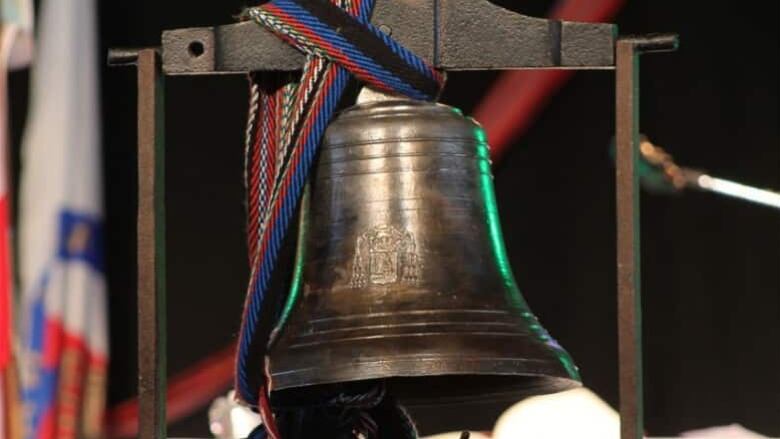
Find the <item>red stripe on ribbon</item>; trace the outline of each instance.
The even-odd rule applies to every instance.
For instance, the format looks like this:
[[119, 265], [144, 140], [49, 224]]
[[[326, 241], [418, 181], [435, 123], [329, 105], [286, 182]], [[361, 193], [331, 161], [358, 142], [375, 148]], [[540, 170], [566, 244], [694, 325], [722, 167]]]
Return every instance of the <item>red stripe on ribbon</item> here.
[[[307, 38], [312, 44], [322, 48], [339, 64], [342, 65], [354, 75], [364, 81], [383, 91], [392, 91], [392, 89], [370, 73], [355, 63], [345, 54], [338, 48], [334, 46], [329, 42], [321, 37], [308, 27], [273, 4], [269, 3], [261, 7], [279, 17], [289, 25]], [[298, 47], [299, 43], [293, 40], [288, 39], [294, 46]]]

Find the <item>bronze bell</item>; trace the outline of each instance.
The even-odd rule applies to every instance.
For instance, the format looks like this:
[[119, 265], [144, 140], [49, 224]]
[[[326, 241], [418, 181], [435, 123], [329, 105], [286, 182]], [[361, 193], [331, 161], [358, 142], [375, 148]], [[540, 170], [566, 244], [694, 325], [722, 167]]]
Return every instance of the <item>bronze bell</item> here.
[[397, 99], [362, 103], [343, 111], [327, 130], [314, 173], [298, 257], [299, 275], [292, 286], [295, 302], [284, 315], [285, 325], [269, 354], [273, 390], [285, 392], [302, 387], [385, 378], [387, 386], [407, 405], [505, 398], [515, 400], [534, 394], [552, 393], [580, 385], [578, 373], [568, 353], [557, 344], [540, 325], [517, 288], [504, 247], [493, 188], [488, 146], [481, 126], [451, 106]]

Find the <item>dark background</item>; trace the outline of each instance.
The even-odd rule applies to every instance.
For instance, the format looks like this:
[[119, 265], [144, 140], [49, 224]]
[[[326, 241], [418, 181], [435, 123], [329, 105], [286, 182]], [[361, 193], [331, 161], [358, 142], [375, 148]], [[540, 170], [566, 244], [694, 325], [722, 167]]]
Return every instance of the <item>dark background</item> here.
[[[671, 435], [687, 429], [736, 422], [765, 434], [780, 434], [780, 212], [702, 193], [687, 193], [681, 196], [643, 195], [642, 212], [646, 429], [653, 435]], [[497, 194], [508, 252], [523, 293], [547, 329], [569, 350], [580, 366], [585, 383], [615, 407], [617, 400], [614, 185], [607, 145], [613, 131], [614, 92], [612, 72], [579, 73], [551, 102], [528, 133], [515, 142], [511, 152], [495, 167]], [[678, 162], [761, 187], [780, 188], [780, 144], [778, 140], [778, 2], [631, 0], [616, 20], [623, 33], [677, 31], [683, 43], [679, 53], [647, 57], [643, 63], [642, 130], [674, 154]], [[167, 82], [169, 369], [171, 375], [234, 340], [238, 329], [247, 275], [244, 241], [242, 150], [247, 96], [245, 78], [239, 77], [169, 78]], [[133, 69], [104, 69], [102, 78], [112, 354], [109, 398], [112, 404], [133, 396], [135, 383], [135, 210], [135, 78]], [[247, 1], [124, 0], [99, 2], [103, 54], [107, 47], [158, 45], [162, 29], [228, 23]], [[495, 72], [452, 73], [443, 100], [469, 113], [496, 76]], [[29, 75], [23, 72], [11, 76], [15, 144], [21, 131]], [[205, 411], [171, 428], [171, 435], [208, 435]], [[530, 15], [544, 16], [552, 1], [501, 1], [496, 3]]]

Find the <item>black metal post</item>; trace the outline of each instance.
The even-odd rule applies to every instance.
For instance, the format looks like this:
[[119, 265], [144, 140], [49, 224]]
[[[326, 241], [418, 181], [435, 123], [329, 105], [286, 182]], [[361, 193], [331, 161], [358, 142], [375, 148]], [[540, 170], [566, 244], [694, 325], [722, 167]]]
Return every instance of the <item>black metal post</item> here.
[[166, 439], [166, 316], [165, 247], [164, 133], [163, 84], [159, 56], [156, 49], [143, 49], [138, 52], [137, 66], [138, 76], [138, 212], [137, 223], [138, 299], [139, 435], [140, 439]]
[[640, 250], [640, 214], [638, 169], [639, 123], [639, 57], [643, 52], [676, 50], [678, 42], [677, 35], [664, 34], [652, 36], [621, 38], [616, 45], [616, 189], [617, 245], [618, 337], [620, 413], [621, 423], [621, 439], [641, 439], [644, 433], [643, 416], [641, 285]]
[[633, 41], [620, 40], [617, 44], [616, 53], [616, 160], [617, 260], [619, 388], [621, 424], [621, 439], [641, 439], [643, 434], [643, 402], [640, 273], [639, 199], [638, 178], [636, 170], [639, 132], [638, 128], [639, 106], [639, 62]]

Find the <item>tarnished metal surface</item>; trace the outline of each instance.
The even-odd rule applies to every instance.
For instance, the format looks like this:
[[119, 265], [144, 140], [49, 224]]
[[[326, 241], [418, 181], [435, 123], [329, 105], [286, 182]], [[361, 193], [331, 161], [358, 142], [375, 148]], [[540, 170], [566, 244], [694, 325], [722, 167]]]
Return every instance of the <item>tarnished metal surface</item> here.
[[[137, 66], [139, 53], [143, 49], [125, 48], [112, 48], [108, 50], [107, 59], [107, 65], [112, 67], [127, 66]], [[154, 48], [146, 48], [150, 50]]]
[[[543, 68], [613, 68], [616, 25], [606, 24], [565, 22], [529, 17], [509, 11], [484, 0], [441, 0], [435, 1], [377, 0], [372, 22], [387, 32], [402, 44], [440, 69], [453, 70]], [[163, 33], [163, 69], [170, 75], [191, 74], [243, 73], [249, 71], [286, 71], [300, 69], [305, 61], [301, 54], [274, 35], [252, 22], [224, 26], [170, 30]]]
[[669, 34], [652, 36], [620, 38], [616, 48], [616, 198], [617, 234], [618, 333], [619, 381], [621, 428], [621, 439], [641, 439], [644, 433], [643, 418], [642, 347], [640, 250], [639, 189], [639, 55], [645, 51], [661, 51], [676, 50], [678, 36]]
[[642, 373], [640, 267], [639, 201], [637, 160], [639, 135], [638, 126], [638, 68], [633, 43], [619, 40], [616, 53], [617, 64], [616, 73], [616, 177], [618, 304], [618, 338], [621, 439], [640, 439], [643, 434], [642, 411], [643, 403]]
[[484, 1], [464, 0], [441, 0], [439, 14], [440, 38], [436, 45], [440, 55], [435, 64], [439, 68], [450, 70], [539, 68], [543, 67], [596, 68], [607, 68], [613, 65], [614, 42], [616, 27], [610, 24], [578, 23], [536, 18], [517, 14]]
[[482, 128], [451, 107], [411, 101], [390, 100], [358, 105], [342, 113], [328, 128], [313, 179], [304, 243], [302, 288], [291, 292], [299, 297], [281, 335], [270, 352], [273, 388], [278, 391], [322, 384], [387, 378], [394, 394], [411, 404], [510, 398], [516, 400], [525, 395], [550, 393], [578, 385], [578, 373], [570, 357], [541, 327], [517, 289], [504, 248], [492, 184], [488, 150]]
[[163, 82], [158, 54], [155, 49], [141, 49], [137, 55], [138, 83], [138, 185], [137, 252], [138, 276], [137, 292], [138, 298], [138, 360], [139, 438], [144, 439], [166, 438], [166, 320], [164, 170]]
[[205, 28], [191, 28], [162, 32], [163, 67], [166, 74], [204, 74], [241, 73], [253, 70], [273, 70], [288, 71], [300, 69], [304, 62], [304, 56], [291, 46], [283, 42], [276, 36], [260, 28], [255, 22], [244, 22], [238, 24]]

